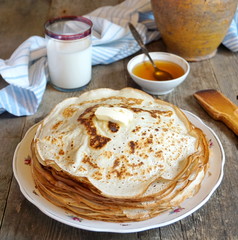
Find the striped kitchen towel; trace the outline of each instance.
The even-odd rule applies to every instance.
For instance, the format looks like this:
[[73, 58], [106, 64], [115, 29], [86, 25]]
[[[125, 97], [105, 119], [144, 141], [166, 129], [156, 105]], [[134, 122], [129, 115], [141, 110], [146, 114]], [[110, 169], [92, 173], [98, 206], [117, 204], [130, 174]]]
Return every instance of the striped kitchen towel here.
[[[109, 64], [124, 58], [136, 52], [140, 49], [130, 32], [127, 26], [128, 22], [132, 22], [140, 33], [145, 43], [148, 43], [159, 38], [160, 35], [156, 28], [153, 16], [151, 9], [150, 0], [127, 0], [115, 6], [106, 6], [99, 8], [85, 16], [89, 18], [94, 22], [92, 39], [93, 51], [92, 61], [93, 65], [102, 64]], [[45, 39], [38, 36], [33, 36], [20, 45], [8, 60], [0, 60], [0, 73], [2, 77], [8, 84], [8, 86], [0, 90], [0, 114], [6, 111], [16, 116], [32, 115], [36, 112], [42, 100], [45, 90], [48, 78], [47, 60], [46, 58]], [[237, 15], [236, 15], [228, 32], [225, 45], [232, 51], [238, 51]]]
[[0, 90], [0, 113], [6, 111], [14, 115], [18, 116], [31, 115], [35, 113], [42, 99], [46, 86], [48, 73], [46, 65], [46, 56], [45, 41], [43, 37], [33, 36], [24, 42], [19, 46], [8, 60], [0, 60], [0, 72], [2, 77], [9, 85]]
[[234, 52], [238, 52], [238, 8], [233, 19], [226, 35], [222, 43], [228, 48], [232, 51]]

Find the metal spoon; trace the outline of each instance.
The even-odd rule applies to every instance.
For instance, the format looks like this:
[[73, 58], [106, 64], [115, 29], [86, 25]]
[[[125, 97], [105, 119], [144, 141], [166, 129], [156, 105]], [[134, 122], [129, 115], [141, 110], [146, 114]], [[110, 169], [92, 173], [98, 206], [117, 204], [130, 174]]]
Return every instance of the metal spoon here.
[[173, 79], [172, 75], [169, 73], [158, 68], [150, 56], [148, 51], [143, 42], [141, 37], [135, 27], [129, 22], [128, 24], [132, 34], [139, 45], [144, 53], [149, 59], [151, 63], [154, 68], [154, 77], [158, 80], [169, 80]]

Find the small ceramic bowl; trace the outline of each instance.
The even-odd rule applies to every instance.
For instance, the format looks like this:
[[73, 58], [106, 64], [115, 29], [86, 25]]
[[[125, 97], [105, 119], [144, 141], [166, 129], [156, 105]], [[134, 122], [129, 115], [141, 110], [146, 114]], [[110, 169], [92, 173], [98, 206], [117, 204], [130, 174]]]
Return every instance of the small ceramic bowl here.
[[162, 52], [150, 52], [150, 55], [153, 60], [159, 60], [172, 62], [179, 65], [184, 70], [184, 74], [180, 77], [170, 80], [163, 81], [159, 81], [147, 80], [139, 77], [132, 73], [133, 68], [138, 64], [143, 62], [145, 61], [149, 61], [145, 54], [141, 54], [136, 56], [129, 61], [127, 67], [127, 69], [131, 77], [142, 89], [143, 90], [151, 94], [156, 95], [162, 95], [167, 94], [173, 91], [175, 87], [176, 87], [184, 81], [189, 73], [190, 69], [188, 62], [184, 59], [176, 55], [170, 53]]

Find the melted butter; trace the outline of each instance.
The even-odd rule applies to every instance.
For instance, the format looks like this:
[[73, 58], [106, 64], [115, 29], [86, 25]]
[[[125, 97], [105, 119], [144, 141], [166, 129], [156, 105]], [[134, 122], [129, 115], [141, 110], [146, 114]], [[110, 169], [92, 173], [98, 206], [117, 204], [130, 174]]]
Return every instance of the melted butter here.
[[99, 121], [100, 120], [110, 121], [114, 123], [128, 125], [129, 122], [133, 119], [133, 115], [132, 111], [129, 110], [124, 108], [118, 107], [104, 107], [102, 106], [98, 108], [97, 109], [95, 112], [96, 117]]
[[[157, 81], [153, 74], [154, 73], [154, 69], [152, 65], [149, 61], [145, 61], [136, 65], [132, 70], [132, 73], [141, 78], [149, 80]], [[173, 79], [181, 77], [184, 73], [184, 71], [179, 65], [172, 62], [159, 60], [155, 60], [154, 63], [155, 61], [156, 66], [160, 69], [170, 73], [173, 77]]]

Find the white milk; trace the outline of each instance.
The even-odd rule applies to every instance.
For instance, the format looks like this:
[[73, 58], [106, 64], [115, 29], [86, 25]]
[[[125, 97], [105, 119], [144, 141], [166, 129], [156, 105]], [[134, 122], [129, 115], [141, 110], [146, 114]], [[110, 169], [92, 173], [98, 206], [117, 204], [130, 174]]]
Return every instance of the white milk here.
[[54, 86], [63, 89], [76, 89], [88, 84], [91, 79], [91, 68], [92, 70], [91, 61], [91, 54], [92, 50], [91, 43], [91, 37], [89, 36], [84, 38], [75, 40], [69, 40], [65, 41], [52, 38], [48, 38], [47, 46], [47, 50], [48, 64], [51, 82]]
[[47, 51], [48, 65], [50, 77], [50, 82], [55, 88], [63, 91], [78, 90], [82, 87], [89, 83], [91, 79], [91, 71], [92, 67], [91, 58], [92, 53], [91, 40], [91, 36], [92, 22], [88, 19], [84, 17], [78, 16], [64, 16], [48, 20], [45, 25], [45, 31], [47, 42]]

